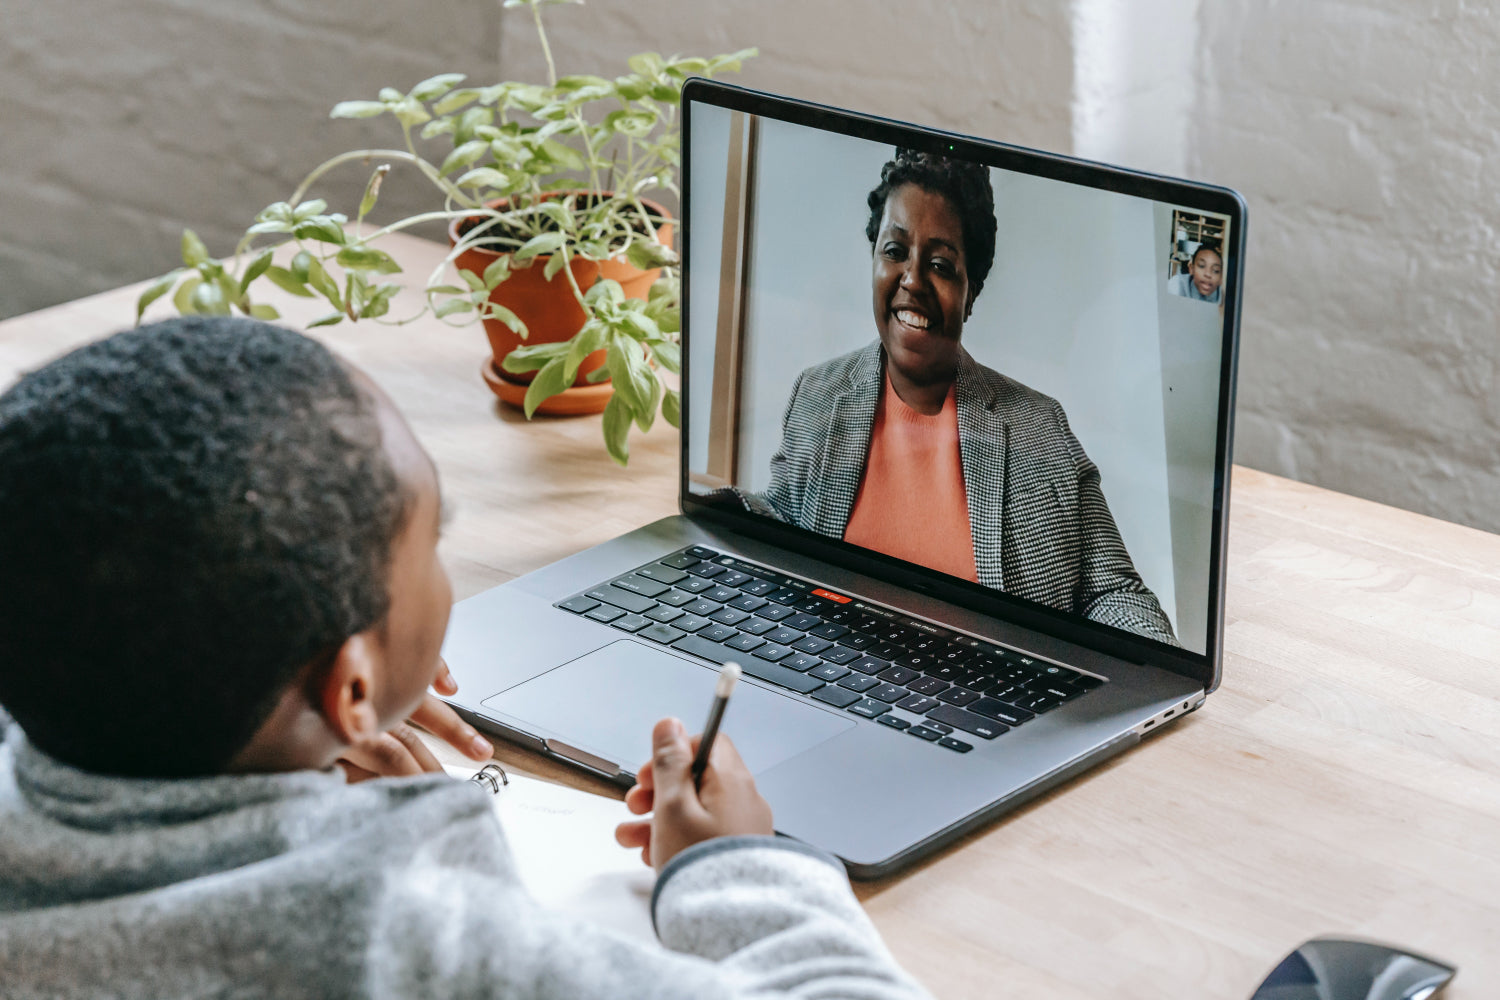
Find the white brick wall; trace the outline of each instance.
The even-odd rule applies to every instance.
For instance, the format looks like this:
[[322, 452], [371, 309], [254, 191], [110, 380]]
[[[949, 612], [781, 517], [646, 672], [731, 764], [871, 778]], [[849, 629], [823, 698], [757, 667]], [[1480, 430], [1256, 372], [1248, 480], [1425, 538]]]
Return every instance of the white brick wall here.
[[[559, 70], [613, 73], [637, 50], [707, 54], [758, 44], [763, 53], [739, 79], [748, 85], [1016, 142], [1189, 174], [1240, 188], [1252, 206], [1236, 459], [1278, 473], [1497, 531], [1500, 527], [1500, 351], [1496, 307], [1500, 244], [1500, 77], [1493, 70], [1500, 20], [1492, 5], [1454, 0], [964, 0], [924, 5], [877, 0], [596, 0], [547, 10]], [[386, 123], [327, 122], [331, 105], [452, 68], [486, 79], [542, 77], [543, 66], [524, 12], [499, 13], [497, 0], [235, 0], [89, 0], [63, 5], [0, 1], [0, 317], [165, 271], [186, 224], [224, 253], [258, 207], [281, 197], [322, 157], [360, 142], [391, 142]], [[410, 205], [418, 186], [394, 174], [384, 191], [388, 208]], [[365, 172], [353, 168], [333, 190], [355, 199]]]
[[1497, 335], [1500, 265], [1500, 79], [1494, 70], [1500, 23], [1495, 6], [1451, 0], [1370, 0], [1339, 4], [1238, 0], [1203, 4], [1201, 84], [1192, 145], [1194, 173], [1241, 189], [1252, 208], [1239, 404], [1238, 459], [1248, 465], [1490, 530], [1500, 530], [1500, 340]]
[[[289, 195], [299, 179], [326, 156], [363, 142], [382, 145], [401, 142], [393, 122], [329, 122], [327, 112], [339, 99], [372, 98], [382, 85], [405, 88], [436, 71], [455, 70], [497, 79], [500, 22], [495, 0], [449, 0], [428, 4], [367, 0], [83, 0], [64, 4], [0, 0], [0, 316], [13, 315], [160, 273], [175, 265], [181, 228], [195, 228], [216, 255], [228, 252], [260, 207]], [[368, 171], [355, 167], [331, 178], [331, 190], [357, 201]], [[394, 174], [383, 191], [390, 208], [412, 203], [399, 177]]]

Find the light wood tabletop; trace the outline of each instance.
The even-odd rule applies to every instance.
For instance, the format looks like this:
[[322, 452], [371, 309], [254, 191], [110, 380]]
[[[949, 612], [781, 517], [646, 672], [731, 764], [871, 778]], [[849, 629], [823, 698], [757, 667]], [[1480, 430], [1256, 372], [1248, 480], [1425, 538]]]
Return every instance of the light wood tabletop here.
[[[898, 876], [856, 888], [895, 955], [939, 997], [1245, 998], [1285, 953], [1308, 937], [1333, 934], [1391, 941], [1457, 964], [1461, 969], [1446, 997], [1463, 1000], [1500, 996], [1500, 537], [1237, 467], [1232, 485], [1224, 682], [1202, 708], [1139, 746]], [[479, 377], [488, 346], [476, 327], [450, 328], [429, 316], [405, 326], [343, 325], [314, 332], [375, 377], [398, 402], [438, 466], [454, 516], [440, 547], [461, 599], [676, 510], [677, 434], [664, 424], [632, 436], [629, 468], [615, 467], [603, 450], [598, 417], [526, 420], [498, 404]], [[131, 325], [139, 285], [0, 322], [0, 385], [74, 346]], [[610, 795], [617, 790], [508, 745], [498, 756], [524, 770]], [[444, 253], [437, 244], [397, 237], [390, 248], [414, 276], [424, 276]], [[321, 313], [316, 303], [270, 296], [295, 326]], [[391, 316], [409, 315], [417, 297], [403, 292]]]

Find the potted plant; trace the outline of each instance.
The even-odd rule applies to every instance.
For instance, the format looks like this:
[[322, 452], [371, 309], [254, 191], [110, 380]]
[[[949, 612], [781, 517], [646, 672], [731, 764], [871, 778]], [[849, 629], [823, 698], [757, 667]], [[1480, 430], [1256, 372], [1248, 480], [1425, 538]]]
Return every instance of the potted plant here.
[[[216, 260], [190, 230], [182, 238], [183, 265], [153, 282], [138, 300], [137, 321], [150, 304], [166, 294], [180, 313], [243, 313], [261, 319], [278, 319], [275, 307], [252, 300], [258, 283], [267, 281], [294, 295], [324, 298], [332, 309], [309, 328], [359, 320], [406, 323], [428, 311], [454, 326], [482, 319], [493, 346], [484, 377], [501, 398], [534, 412], [602, 412], [605, 446], [617, 463], [627, 462], [629, 426], [649, 429], [658, 411], [675, 427], [679, 421], [679, 394], [659, 377], [679, 370], [679, 260], [671, 245], [675, 222], [667, 210], [646, 196], [659, 191], [675, 193], [680, 144], [677, 114], [682, 85], [688, 77], [736, 70], [754, 49], [706, 59], [640, 54], [628, 59], [629, 73], [611, 79], [590, 75], [557, 76], [542, 19], [542, 7], [583, 0], [505, 0], [504, 7], [529, 7], [548, 69], [547, 84], [509, 82], [466, 88], [462, 74], [435, 75], [405, 92], [386, 87], [374, 101], [346, 101], [333, 108], [331, 118], [394, 117], [402, 132], [403, 148], [350, 150], [312, 169], [289, 198], [262, 209], [230, 257]], [[426, 282], [423, 309], [413, 317], [387, 318], [398, 286], [384, 279], [401, 268], [378, 244], [388, 234], [433, 221], [447, 222], [453, 249]], [[433, 208], [377, 227], [365, 223], [392, 163], [413, 165], [439, 196]], [[310, 194], [317, 181], [336, 168], [376, 161], [352, 221]], [[285, 267], [273, 263], [273, 247], [255, 250], [259, 238], [294, 241], [295, 253]], [[426, 155], [432, 143], [440, 143], [443, 156]], [[447, 276], [453, 263], [461, 285]]]

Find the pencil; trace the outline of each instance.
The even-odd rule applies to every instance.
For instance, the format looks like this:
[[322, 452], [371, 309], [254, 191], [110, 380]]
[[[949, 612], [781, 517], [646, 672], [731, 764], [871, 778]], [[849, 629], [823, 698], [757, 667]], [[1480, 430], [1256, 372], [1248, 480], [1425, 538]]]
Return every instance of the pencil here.
[[695, 789], [700, 785], [702, 775], [707, 766], [714, 741], [716, 737], [729, 696], [742, 673], [742, 667], [731, 660], [723, 665], [715, 689], [715, 696], [710, 711], [691, 770]]

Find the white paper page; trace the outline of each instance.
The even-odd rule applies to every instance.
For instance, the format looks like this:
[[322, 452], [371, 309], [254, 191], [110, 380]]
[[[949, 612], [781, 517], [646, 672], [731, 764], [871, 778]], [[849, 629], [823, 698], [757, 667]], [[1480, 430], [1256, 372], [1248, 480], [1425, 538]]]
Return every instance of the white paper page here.
[[[613, 839], [617, 823], [633, 818], [622, 802], [507, 771], [510, 782], [494, 797], [496, 810], [514, 856], [522, 882], [535, 899], [544, 906], [654, 942], [649, 906], [656, 873], [641, 862], [639, 851], [622, 848]], [[477, 768], [449, 765], [444, 768], [455, 778], [468, 778]]]

